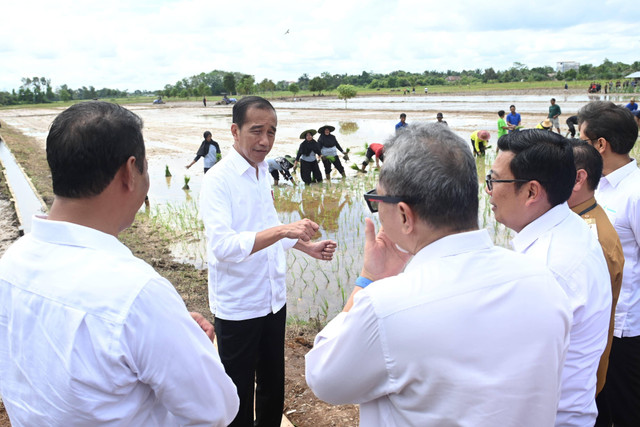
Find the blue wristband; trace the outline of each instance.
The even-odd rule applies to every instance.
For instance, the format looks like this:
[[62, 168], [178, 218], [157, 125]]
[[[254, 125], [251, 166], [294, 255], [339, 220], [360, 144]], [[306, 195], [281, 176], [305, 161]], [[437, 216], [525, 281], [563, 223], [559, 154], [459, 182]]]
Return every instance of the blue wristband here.
[[365, 288], [370, 284], [373, 282], [373, 281], [364, 277], [360, 276], [356, 279], [355, 284], [355, 285], [361, 287], [361, 288]]

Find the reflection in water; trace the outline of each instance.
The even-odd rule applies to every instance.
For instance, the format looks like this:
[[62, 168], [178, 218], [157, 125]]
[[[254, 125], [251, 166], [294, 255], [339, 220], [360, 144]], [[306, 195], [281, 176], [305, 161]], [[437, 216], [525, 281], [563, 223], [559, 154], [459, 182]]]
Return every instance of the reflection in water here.
[[171, 188], [171, 184], [172, 176], [166, 176], [165, 179], [167, 186], [168, 189]]
[[[317, 222], [321, 227], [316, 239], [331, 239], [339, 243], [333, 261], [328, 263], [317, 260], [295, 250], [287, 251], [287, 301], [289, 316], [303, 320], [316, 319], [322, 321], [330, 319], [341, 310], [362, 267], [364, 239], [364, 219], [369, 216], [379, 228], [378, 215], [370, 214], [362, 195], [376, 185], [378, 173], [369, 173], [351, 177], [347, 179], [308, 186], [303, 185], [274, 187], [275, 206], [282, 223], [289, 223], [307, 217]], [[197, 190], [193, 190], [193, 201], [182, 201], [155, 210], [160, 213], [155, 215], [158, 226], [164, 226], [170, 233], [174, 233], [172, 252], [180, 261], [193, 263], [199, 268], [206, 268], [206, 248], [203, 227], [198, 217]], [[508, 248], [514, 233], [495, 221], [488, 195], [485, 191], [484, 177], [490, 169], [496, 155], [494, 148], [484, 156], [476, 159], [479, 186], [478, 193], [479, 203], [478, 226], [487, 229], [495, 244]], [[632, 152], [632, 157], [638, 158], [640, 154], [640, 144]]]
[[352, 134], [356, 132], [359, 128], [358, 124], [355, 122], [350, 121], [348, 122], [339, 122], [339, 126], [340, 126], [339, 130], [341, 134], [346, 135]]

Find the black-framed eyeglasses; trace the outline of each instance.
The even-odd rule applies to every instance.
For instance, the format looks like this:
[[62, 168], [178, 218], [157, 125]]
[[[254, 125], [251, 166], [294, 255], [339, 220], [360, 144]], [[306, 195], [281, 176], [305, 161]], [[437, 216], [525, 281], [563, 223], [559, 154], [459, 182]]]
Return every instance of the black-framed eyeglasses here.
[[392, 203], [396, 204], [402, 202], [408, 203], [412, 203], [412, 199], [403, 197], [387, 196], [377, 194], [377, 190], [374, 189], [364, 194], [364, 198], [369, 208], [372, 213], [378, 213], [379, 202], [388, 203]]
[[485, 182], [488, 190], [491, 191], [493, 190], [493, 183], [503, 183], [522, 182], [528, 182], [532, 180], [528, 179], [497, 179], [491, 178], [491, 174], [487, 174], [485, 178]]

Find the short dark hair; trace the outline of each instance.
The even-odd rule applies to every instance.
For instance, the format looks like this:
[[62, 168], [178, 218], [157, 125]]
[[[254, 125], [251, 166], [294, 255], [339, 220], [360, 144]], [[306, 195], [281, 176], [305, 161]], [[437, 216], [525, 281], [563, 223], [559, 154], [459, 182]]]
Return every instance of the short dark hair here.
[[257, 96], [249, 96], [241, 99], [233, 106], [232, 113], [232, 118], [233, 122], [240, 128], [242, 128], [246, 120], [246, 115], [247, 111], [251, 108], [256, 108], [264, 110], [272, 110], [275, 114], [275, 109], [269, 101], [261, 97]]
[[54, 194], [61, 197], [74, 198], [90, 197], [100, 194], [110, 183], [119, 169], [131, 156], [135, 157], [137, 169], [142, 173], [144, 169], [145, 149], [142, 132], [143, 122], [136, 114], [118, 105], [100, 101], [90, 101], [73, 105], [57, 116], [51, 125], [46, 144], [47, 161], [51, 170]]
[[405, 113], [401, 113], [400, 116], [400, 118], [406, 118], [406, 114]]
[[[553, 206], [566, 202], [571, 194], [575, 183], [576, 173], [572, 148], [568, 140], [560, 135], [543, 130], [535, 129], [529, 129], [510, 133], [501, 137], [498, 141], [498, 150], [511, 152], [515, 155], [509, 165], [515, 179], [537, 180], [547, 193], [549, 203]], [[515, 184], [517, 189], [521, 188], [524, 183], [516, 182]]]
[[511, 107], [516, 108], [515, 105], [512, 104], [512, 106], [511, 104], [509, 108], [513, 108]]
[[551, 98], [550, 102], [551, 101], [554, 101], [555, 103], [556, 99], [555, 98]]
[[203, 135], [203, 136], [205, 139], [209, 136], [213, 136], [212, 135], [210, 131], [205, 131]]
[[503, 117], [505, 115], [505, 111], [503, 110], [499, 110], [497, 114], [498, 114], [499, 117]]
[[602, 174], [603, 166], [603, 160], [599, 152], [590, 144], [588, 142], [577, 139], [571, 139], [570, 142], [573, 150], [575, 169], [584, 169], [588, 175], [587, 182], [590, 190], [595, 191], [599, 183]]
[[409, 204], [423, 221], [435, 227], [456, 231], [475, 229], [478, 225], [478, 180], [475, 161], [467, 143], [448, 128], [434, 123], [419, 123], [410, 127], [404, 132], [400, 133], [385, 143], [385, 163], [381, 170], [379, 178], [380, 185], [384, 188], [388, 195], [402, 197], [413, 201]]
[[582, 131], [592, 141], [603, 137], [610, 144], [612, 151], [618, 154], [628, 154], [634, 146], [638, 136], [638, 124], [634, 119], [633, 115], [627, 108], [615, 105], [612, 101], [594, 101], [588, 103], [579, 110], [578, 115], [578, 121], [581, 126], [583, 122], [587, 122], [586, 130]]

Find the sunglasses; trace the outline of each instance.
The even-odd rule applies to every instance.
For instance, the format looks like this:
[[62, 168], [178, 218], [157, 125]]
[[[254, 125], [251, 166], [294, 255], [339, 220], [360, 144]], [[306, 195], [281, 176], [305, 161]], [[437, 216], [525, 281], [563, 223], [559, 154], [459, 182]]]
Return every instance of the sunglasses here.
[[364, 198], [372, 214], [378, 212], [379, 204], [380, 202], [387, 203], [392, 203], [396, 204], [402, 202], [408, 203], [412, 203], [414, 201], [412, 199], [403, 197], [388, 196], [378, 195], [376, 188], [364, 194]]

